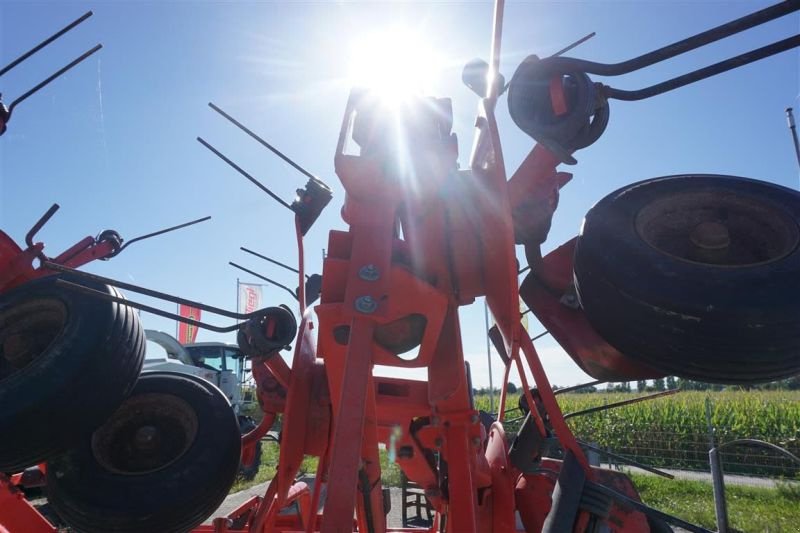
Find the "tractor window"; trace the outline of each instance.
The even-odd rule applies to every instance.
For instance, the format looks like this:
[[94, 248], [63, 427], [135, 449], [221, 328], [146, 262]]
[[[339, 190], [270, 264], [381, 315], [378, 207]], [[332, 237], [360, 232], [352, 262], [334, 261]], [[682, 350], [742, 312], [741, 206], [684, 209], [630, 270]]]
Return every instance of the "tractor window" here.
[[227, 367], [227, 369], [233, 371], [234, 375], [238, 376], [240, 371], [242, 362], [244, 357], [243, 353], [238, 348], [234, 347], [224, 347], [225, 360], [225, 364]]
[[187, 346], [186, 348], [190, 355], [196, 366], [202, 367], [210, 369], [221, 370], [225, 369], [225, 363], [223, 355], [223, 351], [221, 346]]

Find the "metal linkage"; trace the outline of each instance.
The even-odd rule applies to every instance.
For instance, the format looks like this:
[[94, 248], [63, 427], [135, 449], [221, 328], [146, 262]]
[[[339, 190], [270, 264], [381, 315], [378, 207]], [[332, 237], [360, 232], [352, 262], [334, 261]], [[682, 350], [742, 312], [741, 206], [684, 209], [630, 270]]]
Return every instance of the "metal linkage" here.
[[618, 402], [611, 403], [604, 405], [573, 412], [564, 415], [565, 420], [572, 417], [585, 415], [610, 409], [653, 399], [660, 397], [672, 395], [681, 392], [677, 389], [669, 390], [631, 399]]
[[[242, 321], [260, 317], [266, 314], [264, 310], [243, 314], [233, 312], [176, 296], [105, 277], [70, 268], [49, 261], [42, 263], [44, 267], [56, 271], [69, 274], [74, 277], [112, 286], [116, 288], [138, 293], [165, 301], [191, 306], [218, 315]], [[235, 331], [240, 328], [240, 324], [224, 327], [219, 327], [158, 309], [151, 306], [102, 292], [71, 281], [60, 279], [57, 283], [67, 288], [81, 292], [99, 298], [111, 301], [132, 307], [167, 318], [217, 332], [228, 332]]]

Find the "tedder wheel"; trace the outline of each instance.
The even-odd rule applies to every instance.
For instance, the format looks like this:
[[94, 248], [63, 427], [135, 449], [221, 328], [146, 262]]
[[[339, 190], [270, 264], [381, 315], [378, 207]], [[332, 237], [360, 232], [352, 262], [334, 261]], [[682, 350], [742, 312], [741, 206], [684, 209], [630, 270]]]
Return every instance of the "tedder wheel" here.
[[[99, 426], [120, 404], [133, 388], [142, 366], [145, 350], [145, 338], [136, 312], [130, 307], [83, 294], [56, 284], [57, 279], [72, 279], [68, 276], [48, 276], [22, 285], [0, 296], [0, 472], [20, 471], [65, 450]], [[114, 288], [81, 280], [83, 284], [105, 293], [121, 296]]]
[[219, 507], [233, 484], [239, 468], [241, 438], [236, 417], [225, 395], [212, 384], [196, 376], [169, 372], [144, 372], [130, 396], [106, 422], [76, 448], [51, 460], [47, 466], [47, 489], [49, 501], [55, 511], [73, 530], [81, 532], [167, 533], [188, 531], [201, 523]]
[[585, 314], [598, 333], [621, 352], [668, 374], [706, 382], [745, 384], [779, 380], [800, 372], [800, 192], [769, 183], [738, 177], [710, 175], [679, 175], [643, 181], [623, 188], [603, 199], [588, 212], [575, 250], [574, 271], [577, 292]]

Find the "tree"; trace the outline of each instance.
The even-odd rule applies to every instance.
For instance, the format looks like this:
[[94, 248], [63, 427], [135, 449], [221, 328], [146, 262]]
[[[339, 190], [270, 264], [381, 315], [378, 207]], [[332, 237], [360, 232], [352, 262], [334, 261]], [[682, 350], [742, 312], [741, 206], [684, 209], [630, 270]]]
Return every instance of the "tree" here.
[[665, 382], [663, 378], [659, 378], [659, 379], [654, 380], [654, 387], [656, 391], [664, 391], [665, 389]]
[[668, 376], [666, 379], [666, 388], [669, 390], [673, 390], [677, 388], [677, 385], [676, 380], [674, 376]]
[[637, 381], [637, 391], [640, 392], [645, 392], [647, 387], [647, 381], [645, 380], [641, 380]]
[[508, 382], [507, 386], [506, 387], [506, 392], [509, 394], [514, 394], [518, 392], [518, 389], [516, 385], [512, 382]]

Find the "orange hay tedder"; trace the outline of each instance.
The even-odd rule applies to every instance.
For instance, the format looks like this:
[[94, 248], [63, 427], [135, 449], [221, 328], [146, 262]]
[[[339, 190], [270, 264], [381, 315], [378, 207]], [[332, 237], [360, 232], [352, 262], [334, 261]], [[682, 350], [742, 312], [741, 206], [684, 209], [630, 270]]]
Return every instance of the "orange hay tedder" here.
[[[379, 447], [386, 446], [407, 478], [420, 487], [434, 513], [430, 532], [664, 532], [673, 524], [690, 531], [706, 531], [642, 504], [631, 481], [623, 473], [589, 465], [585, 445], [570, 432], [532, 342], [521, 325], [520, 297], [577, 364], [596, 380], [617, 382], [675, 375], [704, 381], [743, 384], [783, 379], [800, 371], [800, 193], [769, 183], [729, 176], [683, 175], [647, 180], [624, 188], [603, 199], [587, 215], [580, 235], [542, 258], [540, 247], [547, 237], [561, 188], [572, 178], [557, 166], [576, 163], [572, 154], [598, 140], [608, 124], [610, 99], [641, 100], [798, 46], [798, 35], [639, 91], [623, 91], [591, 80], [589, 74], [607, 77], [630, 73], [800, 9], [800, 1], [781, 3], [623, 63], [603, 64], [559, 56], [526, 58], [507, 84], [499, 72], [503, 1], [496, 2], [490, 62], [469, 62], [463, 80], [480, 98], [469, 168], [459, 170], [450, 99], [414, 96], [391, 108], [374, 92], [354, 88], [347, 103], [335, 155], [335, 171], [345, 190], [342, 214], [348, 231], [330, 231], [320, 284], [304, 272], [303, 237], [331, 198], [331, 190], [313, 175], [290, 206], [297, 222], [299, 326], [286, 306], [240, 315], [74, 269], [88, 261], [117, 255], [122, 239], [108, 231], [51, 260], [33, 239], [38, 223], [23, 249], [0, 232], [0, 533], [57, 531], [24, 496], [23, 488], [45, 484], [49, 505], [67, 527], [84, 532], [359, 532], [412, 531], [387, 526], [388, 496], [382, 486]], [[225, 397], [211, 384], [187, 375], [141, 371], [145, 340], [134, 308], [175, 316], [123, 298], [117, 288], [196, 306], [243, 322], [225, 329], [181, 317], [175, 319], [219, 331], [238, 331], [238, 344], [251, 360], [264, 421], [243, 438]], [[514, 435], [503, 428], [508, 397], [503, 391], [496, 415], [477, 411], [463, 351], [458, 309], [484, 296], [497, 325], [488, 332], [505, 365], [505, 383], [514, 368], [522, 381], [524, 422]], [[241, 459], [246, 465], [278, 416], [282, 419], [278, 469], [264, 494], [204, 526], [231, 488]], [[514, 122], [538, 143], [508, 179], [494, 109], [504, 94]], [[373, 366], [426, 369], [426, 381], [374, 376]], [[296, 480], [305, 455], [319, 458], [313, 485]], [[516, 245], [524, 245], [529, 271], [520, 287]], [[46, 415], [48, 422], [34, 427], [23, 420]], [[290, 365], [278, 354], [294, 343]]]

